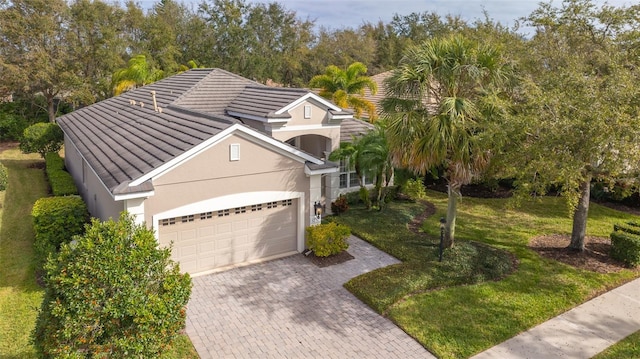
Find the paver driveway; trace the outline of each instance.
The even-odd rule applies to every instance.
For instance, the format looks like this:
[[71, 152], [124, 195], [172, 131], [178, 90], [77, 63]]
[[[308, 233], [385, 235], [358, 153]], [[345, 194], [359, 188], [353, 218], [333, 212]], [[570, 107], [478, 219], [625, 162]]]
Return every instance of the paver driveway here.
[[344, 263], [320, 269], [301, 255], [294, 256], [219, 273], [194, 278], [192, 295], [188, 306], [186, 330], [201, 358], [436, 358], [390, 321], [377, 314], [342, 287], [347, 280], [360, 274], [398, 262], [396, 259], [378, 250], [356, 237], [351, 237], [348, 251], [356, 258]]

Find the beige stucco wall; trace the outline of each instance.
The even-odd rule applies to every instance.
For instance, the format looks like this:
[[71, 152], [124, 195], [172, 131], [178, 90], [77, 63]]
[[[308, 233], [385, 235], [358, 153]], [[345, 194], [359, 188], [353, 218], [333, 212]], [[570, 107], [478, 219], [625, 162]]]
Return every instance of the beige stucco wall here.
[[83, 164], [84, 160], [76, 149], [65, 135], [65, 165], [67, 169], [73, 177], [79, 192], [86, 204], [91, 216], [104, 220], [111, 218], [117, 219], [124, 209], [124, 205], [122, 201], [115, 201], [95, 173], [86, 163]]
[[[239, 135], [235, 134], [205, 150], [166, 173], [153, 180], [155, 195], [145, 200], [145, 221], [151, 225], [153, 215], [191, 204], [237, 193], [268, 192], [268, 191], [301, 192], [309, 199], [310, 179], [304, 173], [305, 164], [299, 160], [290, 157], [267, 145], [258, 144]], [[240, 144], [240, 161], [230, 161], [230, 144]], [[243, 205], [257, 204], [262, 202], [243, 203]], [[305, 217], [308, 217], [308, 209], [305, 209]]]

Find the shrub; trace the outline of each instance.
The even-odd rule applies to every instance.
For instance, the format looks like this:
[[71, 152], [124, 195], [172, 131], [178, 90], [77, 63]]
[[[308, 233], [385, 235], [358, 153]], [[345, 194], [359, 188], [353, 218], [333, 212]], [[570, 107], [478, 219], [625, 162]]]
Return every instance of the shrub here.
[[6, 168], [1, 162], [0, 164], [0, 191], [2, 191], [6, 190], [8, 183], [8, 173]]
[[335, 201], [331, 203], [331, 209], [333, 214], [338, 215], [347, 211], [349, 207], [346, 196], [345, 196], [341, 194]]
[[353, 191], [342, 195], [345, 196], [348, 205], [357, 205], [359, 202], [360, 204], [360, 192], [358, 191]]
[[610, 254], [612, 258], [622, 261], [628, 266], [633, 267], [640, 265], [640, 235], [629, 233], [623, 231], [617, 230], [610, 235], [612, 245]]
[[426, 197], [426, 190], [422, 180], [408, 179], [403, 188], [403, 193], [407, 195], [410, 199], [417, 200]]
[[21, 151], [25, 153], [39, 153], [43, 159], [47, 153], [59, 151], [64, 140], [64, 136], [62, 131], [56, 123], [37, 123], [30, 126], [25, 129], [21, 140], [20, 147]]
[[15, 141], [20, 140], [27, 125], [26, 121], [18, 116], [13, 114], [0, 112], [0, 141]]
[[65, 170], [64, 161], [57, 152], [50, 152], [45, 155], [46, 171], [47, 176], [53, 195], [58, 196], [77, 195], [78, 191], [72, 176]]
[[33, 334], [33, 341], [39, 354], [46, 357], [83, 358], [156, 358], [168, 349], [174, 339], [184, 327], [186, 314], [185, 308], [191, 292], [191, 280], [188, 274], [180, 274], [178, 265], [170, 260], [170, 248], [158, 248], [153, 231], [135, 223], [132, 217], [123, 213], [118, 221], [111, 220], [103, 222], [94, 219], [84, 235], [76, 237], [76, 243], [63, 245], [58, 256], [49, 258], [45, 266], [45, 295]]
[[614, 224], [614, 232], [621, 231], [629, 234], [640, 235], [640, 227], [633, 225], [631, 221], [630, 223], [624, 224]]
[[44, 263], [49, 255], [57, 252], [62, 244], [70, 242], [73, 236], [84, 232], [84, 227], [87, 222], [89, 217], [86, 205], [80, 197], [76, 196], [68, 196], [66, 197], [47, 197], [37, 200], [33, 206], [32, 213], [34, 223], [35, 239], [34, 243], [36, 258], [40, 266]]
[[351, 233], [350, 228], [344, 225], [340, 225], [333, 222], [332, 223], [322, 224], [306, 228], [306, 243], [308, 248], [314, 252], [316, 256], [325, 257], [339, 253], [347, 249], [348, 247], [347, 239]]
[[368, 209], [371, 208], [371, 199], [369, 190], [365, 187], [360, 187], [359, 194], [360, 199], [365, 205]]

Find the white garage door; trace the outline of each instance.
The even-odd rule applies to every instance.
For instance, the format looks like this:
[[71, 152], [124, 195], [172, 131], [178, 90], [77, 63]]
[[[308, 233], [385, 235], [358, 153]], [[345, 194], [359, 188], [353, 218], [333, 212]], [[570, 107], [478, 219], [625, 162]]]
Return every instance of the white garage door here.
[[180, 264], [181, 272], [197, 273], [231, 265], [279, 255], [296, 251], [297, 247], [296, 229], [297, 225], [297, 200], [288, 200], [271, 202], [229, 209], [194, 214], [161, 220], [159, 226], [159, 238], [161, 247], [173, 242], [172, 258]]

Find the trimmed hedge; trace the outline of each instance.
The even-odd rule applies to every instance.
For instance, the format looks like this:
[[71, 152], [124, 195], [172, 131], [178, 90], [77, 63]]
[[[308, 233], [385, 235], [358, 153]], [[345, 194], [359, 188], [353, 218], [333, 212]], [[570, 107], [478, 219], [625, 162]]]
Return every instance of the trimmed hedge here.
[[614, 225], [614, 232], [610, 233], [611, 243], [611, 250], [610, 254], [612, 258], [623, 262], [630, 267], [635, 267], [640, 265], [640, 228], [630, 223], [626, 224], [618, 224]]
[[70, 173], [65, 170], [64, 159], [56, 152], [51, 152], [46, 154], [45, 159], [47, 176], [52, 192], [53, 196], [61, 196], [76, 195], [78, 194], [78, 190]]
[[34, 203], [32, 214], [34, 223], [35, 239], [34, 245], [36, 254], [36, 258], [40, 268], [50, 254], [55, 254], [63, 243], [67, 243], [71, 241], [74, 236], [84, 233], [85, 226], [88, 222], [89, 216], [85, 202], [79, 196], [67, 196], [63, 197], [49, 197], [41, 198]]
[[312, 226], [306, 228], [306, 243], [308, 248], [313, 251], [316, 256], [321, 257], [325, 257], [339, 253], [347, 249], [349, 246], [346, 240], [351, 233], [350, 227], [332, 222], [329, 223]]

